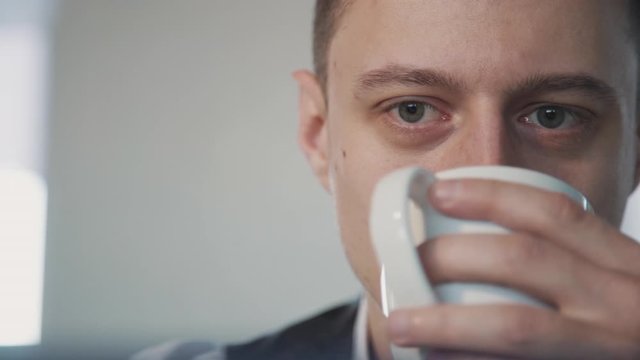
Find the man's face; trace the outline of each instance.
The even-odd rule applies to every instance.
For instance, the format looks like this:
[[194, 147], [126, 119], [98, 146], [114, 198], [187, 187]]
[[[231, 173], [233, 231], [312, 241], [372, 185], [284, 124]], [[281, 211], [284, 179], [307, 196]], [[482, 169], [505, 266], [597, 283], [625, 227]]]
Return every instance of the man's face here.
[[467, 165], [506, 165], [528, 168], [550, 174], [570, 183], [589, 198], [598, 214], [615, 224], [619, 223], [627, 196], [632, 191], [637, 164], [636, 98], [637, 62], [632, 45], [626, 35], [625, 4], [605, 1], [496, 1], [356, 0], [345, 13], [329, 48], [325, 146], [328, 170], [324, 184], [330, 183], [335, 200], [342, 238], [350, 263], [367, 290], [377, 298], [379, 272], [369, 238], [368, 221], [370, 198], [375, 184], [385, 174], [400, 167], [418, 165], [435, 171]]

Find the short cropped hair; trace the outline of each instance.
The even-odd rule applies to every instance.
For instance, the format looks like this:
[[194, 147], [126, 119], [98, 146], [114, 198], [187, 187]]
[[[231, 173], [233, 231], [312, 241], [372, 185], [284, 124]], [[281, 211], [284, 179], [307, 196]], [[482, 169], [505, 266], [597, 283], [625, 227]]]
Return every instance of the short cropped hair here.
[[[326, 87], [328, 75], [328, 66], [329, 48], [342, 16], [353, 0], [316, 0], [315, 12], [313, 30], [313, 53], [314, 69], [323, 87]], [[640, 55], [640, 0], [627, 0], [629, 8], [629, 30], [631, 38], [635, 44], [636, 52]]]
[[327, 82], [329, 49], [330, 45], [343, 14], [353, 0], [316, 0], [315, 12], [313, 30], [313, 53], [314, 69], [323, 87], [325, 87]]

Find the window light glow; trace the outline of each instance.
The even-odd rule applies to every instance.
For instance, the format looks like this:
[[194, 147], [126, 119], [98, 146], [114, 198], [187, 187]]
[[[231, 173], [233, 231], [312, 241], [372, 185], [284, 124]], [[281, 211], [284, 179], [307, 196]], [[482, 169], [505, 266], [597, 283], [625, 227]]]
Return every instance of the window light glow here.
[[0, 24], [0, 102], [0, 346], [18, 346], [40, 344], [42, 304], [47, 190], [45, 182], [41, 175], [43, 167], [44, 111], [45, 51], [42, 25], [34, 21], [9, 21], [8, 9], [20, 8], [29, 9], [27, 2], [6, 3], [0, 1], [0, 12], [6, 10]]
[[0, 342], [0, 346], [12, 346], [36, 344], [40, 341], [43, 277], [44, 249], [46, 206], [46, 188], [41, 178], [32, 172], [28, 171], [4, 169], [0, 171], [0, 285]]

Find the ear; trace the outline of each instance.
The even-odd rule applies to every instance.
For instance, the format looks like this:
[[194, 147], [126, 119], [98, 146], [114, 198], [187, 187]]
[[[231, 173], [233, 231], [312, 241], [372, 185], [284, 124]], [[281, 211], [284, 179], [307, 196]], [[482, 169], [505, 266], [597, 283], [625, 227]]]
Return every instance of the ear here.
[[329, 152], [328, 135], [327, 108], [324, 93], [318, 79], [312, 72], [305, 70], [300, 70], [293, 73], [293, 77], [297, 82], [299, 89], [299, 112], [298, 143], [308, 162], [323, 187], [329, 192], [331, 192], [329, 169]]

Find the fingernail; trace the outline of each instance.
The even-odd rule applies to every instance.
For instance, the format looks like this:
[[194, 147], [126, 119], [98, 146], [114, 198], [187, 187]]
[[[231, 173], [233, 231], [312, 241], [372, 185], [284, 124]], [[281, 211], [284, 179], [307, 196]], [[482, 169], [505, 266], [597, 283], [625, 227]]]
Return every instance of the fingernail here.
[[410, 330], [410, 325], [411, 319], [409, 314], [405, 312], [401, 311], [396, 311], [389, 316], [390, 335], [395, 343], [400, 343], [405, 342], [408, 338]]
[[460, 181], [454, 180], [441, 180], [433, 184], [432, 192], [433, 198], [437, 201], [442, 205], [450, 204], [455, 200], [458, 194], [460, 186]]

